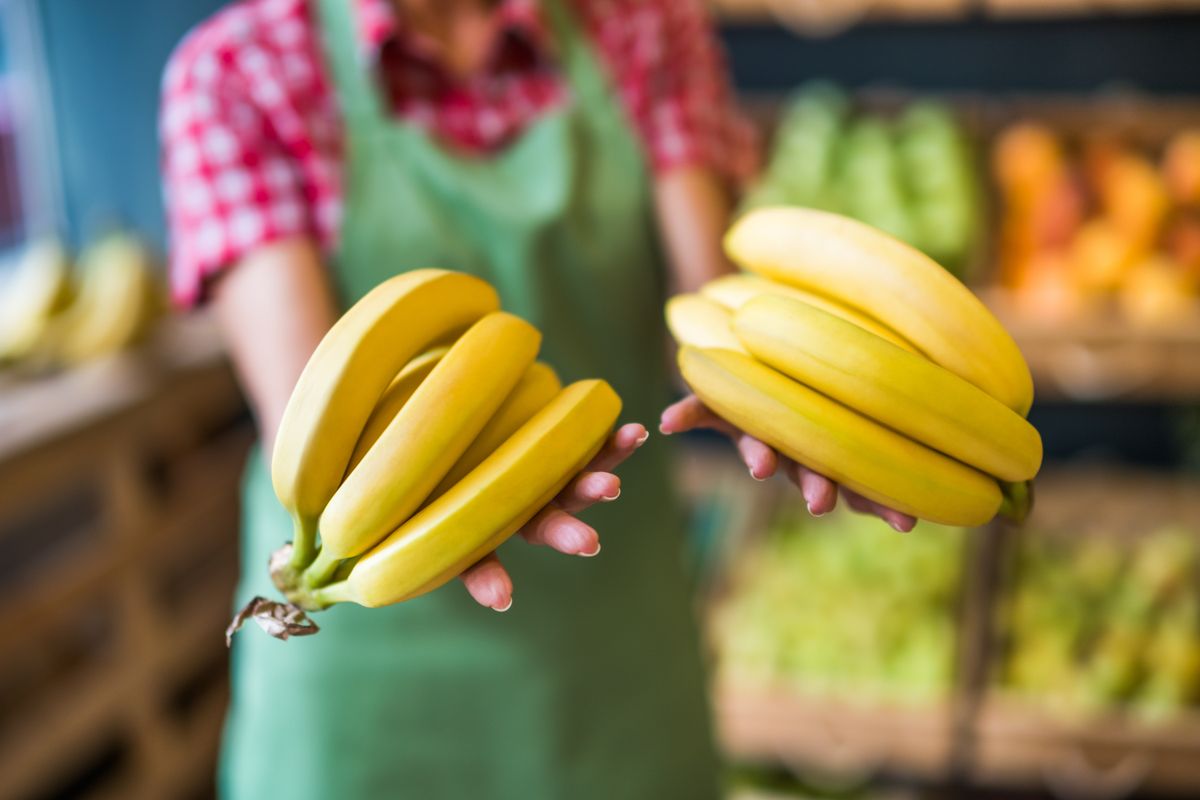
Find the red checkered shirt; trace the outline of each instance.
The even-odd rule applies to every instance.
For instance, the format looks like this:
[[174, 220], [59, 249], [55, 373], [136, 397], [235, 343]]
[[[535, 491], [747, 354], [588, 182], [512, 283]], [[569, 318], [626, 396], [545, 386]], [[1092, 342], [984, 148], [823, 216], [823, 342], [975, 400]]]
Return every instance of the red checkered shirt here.
[[[257, 246], [286, 237], [310, 235], [327, 251], [335, 245], [340, 220], [342, 123], [310, 0], [241, 0], [201, 24], [179, 44], [165, 71], [160, 122], [164, 184], [172, 246], [171, 273], [173, 297], [183, 306], [201, 301], [208, 280]], [[657, 173], [679, 165], [708, 164], [734, 179], [745, 177], [756, 165], [752, 130], [734, 108], [721, 53], [701, 0], [571, 0]], [[461, 79], [441, 67], [430, 44], [404, 25], [388, 0], [355, 0], [360, 39], [397, 116], [430, 130], [447, 145], [482, 156], [507, 144], [537, 117], [565, 101], [569, 90], [553, 63], [553, 49], [535, 0], [502, 0], [495, 9], [493, 38], [483, 70]]]

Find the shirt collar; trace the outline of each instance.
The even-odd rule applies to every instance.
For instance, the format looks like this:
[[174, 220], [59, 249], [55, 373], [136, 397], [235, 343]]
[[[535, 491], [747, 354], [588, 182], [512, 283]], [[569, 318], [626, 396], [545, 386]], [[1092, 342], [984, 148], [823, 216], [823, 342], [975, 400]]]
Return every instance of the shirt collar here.
[[[406, 27], [402, 16], [397, 14], [390, 0], [355, 0], [357, 8], [357, 31], [364, 56], [371, 60], [377, 59], [383, 46], [392, 40], [396, 40], [415, 55], [436, 59], [433, 48], [419, 36]], [[501, 50], [500, 45], [506, 37], [514, 37], [541, 54], [553, 54], [553, 45], [537, 0], [498, 0], [493, 14], [494, 32], [491, 48], [493, 56]]]

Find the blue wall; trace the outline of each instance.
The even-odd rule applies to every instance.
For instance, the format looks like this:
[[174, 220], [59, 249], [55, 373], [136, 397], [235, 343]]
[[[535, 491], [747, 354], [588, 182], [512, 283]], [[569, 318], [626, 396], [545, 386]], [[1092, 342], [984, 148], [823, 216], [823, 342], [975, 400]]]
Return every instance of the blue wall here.
[[114, 221], [131, 225], [162, 245], [164, 225], [160, 198], [156, 122], [160, 77], [164, 63], [178, 39], [196, 22], [221, 5], [221, 0], [41, 0], [38, 4], [44, 34], [63, 176], [68, 235], [76, 244], [90, 232]]

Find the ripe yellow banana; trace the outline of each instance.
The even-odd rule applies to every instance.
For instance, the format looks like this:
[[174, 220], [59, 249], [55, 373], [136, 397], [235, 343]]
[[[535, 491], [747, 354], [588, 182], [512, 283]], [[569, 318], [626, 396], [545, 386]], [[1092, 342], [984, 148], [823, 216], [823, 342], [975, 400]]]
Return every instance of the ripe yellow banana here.
[[736, 313], [734, 327], [739, 338], [755, 357], [779, 371], [890, 428], [1004, 481], [1024, 481], [1035, 476], [1043, 453], [1039, 434], [1024, 418], [977, 387], [919, 355], [901, 349], [871, 333], [811, 305], [785, 297], [763, 295], [747, 303]]
[[872, 317], [853, 308], [820, 295], [750, 274], [736, 274], [721, 277], [709, 282], [701, 289], [701, 293], [732, 311], [736, 311], [752, 299], [761, 295], [786, 296], [808, 303], [873, 333], [910, 352], [917, 352], [916, 348], [892, 330]]
[[726, 308], [700, 294], [684, 294], [671, 297], [666, 304], [666, 316], [668, 327], [677, 343], [690, 346], [728, 349], [745, 353], [745, 349], [732, 330], [732, 316]]
[[1033, 393], [1030, 372], [1015, 342], [985, 306], [952, 275], [917, 250], [862, 223], [837, 215], [810, 209], [775, 207], [754, 210], [737, 221], [725, 237], [725, 250], [732, 260], [750, 271], [778, 281], [823, 294], [874, 317], [914, 345], [929, 358], [973, 384], [1024, 416], [1029, 411]]
[[89, 247], [80, 258], [81, 280], [76, 299], [51, 324], [46, 336], [45, 353], [49, 359], [67, 364], [76, 364], [118, 351], [136, 342], [148, 330], [149, 324], [161, 311], [161, 291], [155, 276], [152, 256], [140, 242], [126, 234], [113, 234]]
[[437, 588], [496, 548], [550, 501], [599, 451], [620, 412], [621, 400], [605, 382], [587, 379], [568, 386], [461, 481], [390, 534], [357, 562], [346, 579], [312, 593], [323, 604], [347, 600], [374, 608], [406, 600]]
[[535, 414], [551, 402], [562, 388], [560, 380], [552, 368], [541, 362], [535, 362], [526, 371], [517, 385], [471, 444], [429, 496], [429, 503], [450, 489], [482, 462]]
[[725, 350], [703, 350], [686, 347], [679, 351], [679, 364], [685, 380], [705, 404], [725, 419], [797, 461], [872, 500], [917, 517], [944, 524], [971, 526], [985, 523], [995, 515], [1002, 501], [997, 481], [972, 468], [905, 437], [745, 355]]
[[419, 355], [403, 367], [384, 392], [366, 423], [356, 445], [346, 471], [349, 475], [399, 412], [404, 405], [449, 349], [449, 346], [439, 346]]
[[341, 559], [359, 555], [383, 539], [415, 511], [475, 439], [535, 360], [542, 336], [532, 325], [510, 314], [495, 311], [473, 325], [445, 354], [334, 494], [321, 515], [319, 524], [322, 546], [312, 573], [314, 581]]
[[271, 468], [273, 487], [283, 506], [292, 514], [296, 527], [294, 564], [301, 568], [311, 559], [317, 520], [342, 480], [360, 435], [382, 393], [404, 365], [435, 342], [465, 328], [499, 307], [498, 294], [485, 282], [469, 275], [434, 269], [422, 269], [402, 274], [383, 282], [350, 308], [327, 333], [306, 365], [284, 411], [273, 452]]
[[19, 359], [33, 351], [53, 315], [70, 294], [70, 279], [68, 258], [61, 245], [52, 239], [31, 244], [20, 257], [8, 278], [0, 287], [0, 362]]

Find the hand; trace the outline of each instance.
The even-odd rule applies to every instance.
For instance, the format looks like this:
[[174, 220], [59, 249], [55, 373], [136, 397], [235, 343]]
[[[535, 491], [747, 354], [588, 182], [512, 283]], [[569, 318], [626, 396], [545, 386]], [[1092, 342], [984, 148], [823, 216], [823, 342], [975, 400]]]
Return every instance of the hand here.
[[[556, 498], [525, 525], [518, 533], [531, 544], [548, 546], [564, 554], [588, 557], [597, 555], [601, 548], [596, 530], [572, 515], [598, 502], [612, 502], [620, 496], [621, 481], [612, 471], [646, 441], [649, 434], [643, 425], [634, 423], [624, 425], [615, 432], [598, 455], [570, 482]], [[512, 605], [512, 579], [493, 552], [462, 573], [460, 577], [472, 597], [480, 604], [500, 612], [507, 611]]]
[[[660, 432], [669, 435], [699, 428], [712, 429], [727, 435], [735, 444], [743, 461], [754, 478], [761, 481], [770, 477], [781, 467], [786, 475], [800, 490], [812, 515], [820, 516], [833, 510], [837, 503], [839, 488], [833, 481], [794, 461], [778, 454], [774, 449], [735, 427], [711, 411], [694, 395], [690, 395], [665, 409], [661, 417]], [[870, 500], [842, 486], [841, 494], [848, 506], [855, 511], [878, 516], [899, 532], [909, 532], [916, 524], [915, 518]]]

